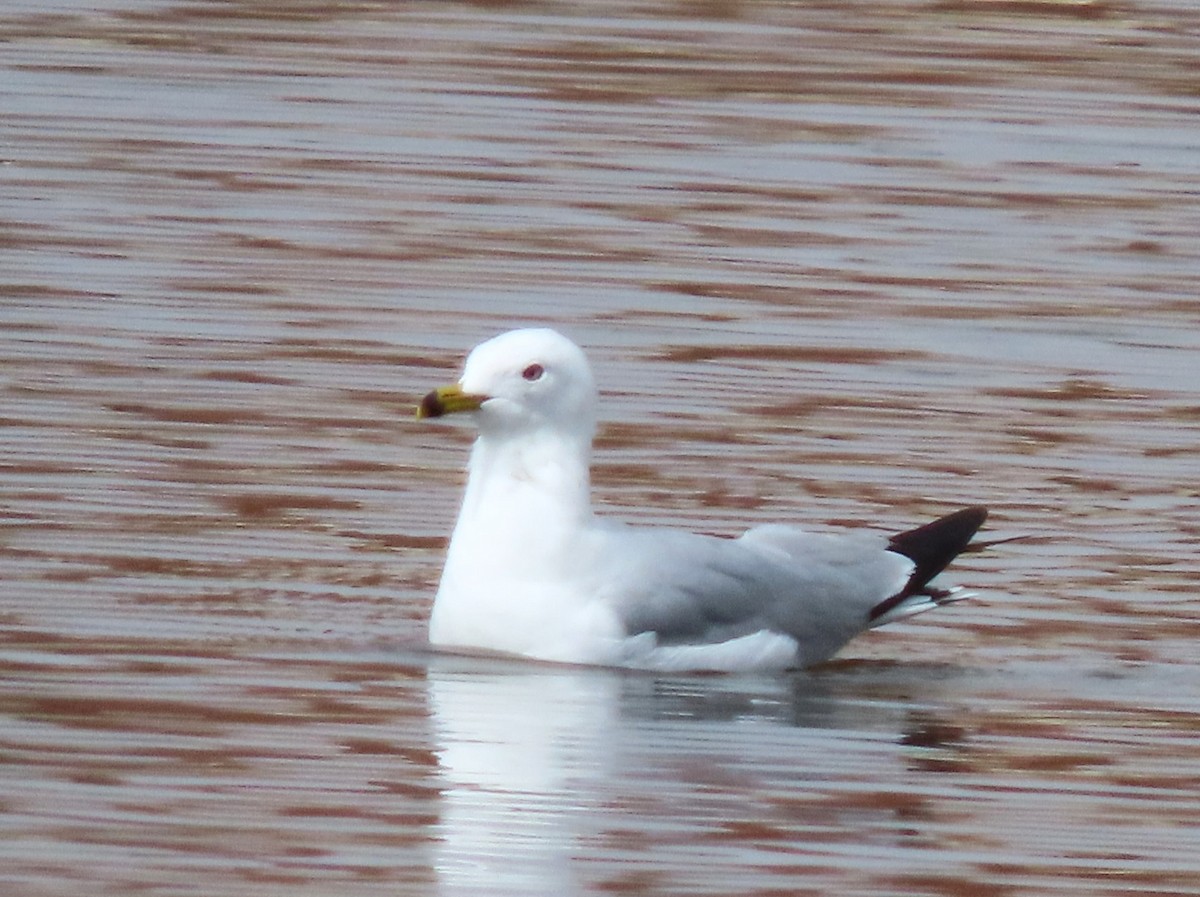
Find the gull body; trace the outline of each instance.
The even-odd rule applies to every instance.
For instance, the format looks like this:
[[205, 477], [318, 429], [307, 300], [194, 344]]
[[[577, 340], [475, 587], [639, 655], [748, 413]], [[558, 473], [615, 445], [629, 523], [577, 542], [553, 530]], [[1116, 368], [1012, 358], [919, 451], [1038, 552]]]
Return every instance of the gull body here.
[[954, 591], [929, 586], [929, 581], [965, 547], [987, 515], [983, 508], [969, 508], [889, 539], [873, 533], [814, 534], [786, 524], [759, 525], [734, 540], [666, 528], [636, 527], [593, 514], [589, 473], [597, 416], [597, 390], [585, 355], [574, 343], [550, 329], [527, 329], [508, 332], [477, 346], [468, 356], [460, 381], [426, 395], [417, 413], [424, 418], [461, 414], [473, 417], [480, 432], [471, 452], [462, 507], [451, 538], [430, 621], [430, 642], [443, 649], [496, 651], [548, 661], [677, 670], [752, 670], [808, 666], [830, 658], [857, 633], [956, 599]]

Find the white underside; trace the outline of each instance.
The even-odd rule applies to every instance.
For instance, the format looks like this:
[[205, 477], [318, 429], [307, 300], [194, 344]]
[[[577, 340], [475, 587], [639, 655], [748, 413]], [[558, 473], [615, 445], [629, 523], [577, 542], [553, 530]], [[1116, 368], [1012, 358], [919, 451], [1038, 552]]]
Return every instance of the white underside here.
[[654, 633], [641, 633], [623, 640], [619, 665], [627, 668], [671, 672], [726, 672], [779, 671], [799, 666], [798, 642], [789, 636], [765, 630], [714, 644], [658, 645]]
[[560, 645], [528, 648], [520, 651], [505, 650], [495, 647], [484, 649], [475, 644], [458, 644], [430, 639], [433, 644], [449, 653], [519, 657], [551, 663], [610, 667], [645, 671], [734, 673], [743, 672], [777, 672], [801, 666], [799, 647], [796, 640], [784, 634], [762, 630], [755, 633], [711, 644], [677, 644], [659, 645], [654, 633], [646, 632], [618, 639], [607, 638], [594, 642], [584, 651], [576, 642], [576, 650], [563, 652]]

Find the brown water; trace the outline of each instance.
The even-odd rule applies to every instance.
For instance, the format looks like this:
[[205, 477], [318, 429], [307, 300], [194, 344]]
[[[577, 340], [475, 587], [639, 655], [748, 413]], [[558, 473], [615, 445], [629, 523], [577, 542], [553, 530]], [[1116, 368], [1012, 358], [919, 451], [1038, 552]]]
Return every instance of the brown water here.
[[[0, 14], [0, 885], [4, 896], [220, 894], [1200, 894], [1200, 559], [1200, 301], [1200, 18], [1189, 3], [1092, 2], [439, 4], [9, 0]], [[729, 533], [766, 519], [900, 528], [969, 502], [993, 507], [992, 532], [1033, 536], [955, 565], [977, 601], [863, 637], [829, 668], [790, 677], [666, 677], [436, 658], [423, 651], [424, 623], [459, 494], [467, 431], [412, 422], [412, 401], [452, 375], [467, 348], [494, 332], [531, 321], [554, 323], [590, 349], [606, 399], [595, 486], [601, 503], [628, 518]]]

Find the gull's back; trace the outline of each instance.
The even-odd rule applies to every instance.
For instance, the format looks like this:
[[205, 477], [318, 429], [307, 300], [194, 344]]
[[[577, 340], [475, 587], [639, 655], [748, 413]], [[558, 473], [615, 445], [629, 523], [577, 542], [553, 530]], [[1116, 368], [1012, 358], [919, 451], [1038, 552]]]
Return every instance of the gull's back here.
[[679, 531], [610, 526], [610, 559], [599, 566], [607, 571], [603, 587], [628, 635], [646, 642], [652, 633], [655, 646], [707, 646], [769, 632], [791, 641], [791, 658], [783, 666], [804, 666], [828, 659], [851, 638], [868, 627], [871, 608], [902, 588], [913, 566], [910, 560], [887, 550], [886, 540], [870, 535], [831, 536], [807, 533], [793, 527], [775, 525], [753, 529], [736, 540]]

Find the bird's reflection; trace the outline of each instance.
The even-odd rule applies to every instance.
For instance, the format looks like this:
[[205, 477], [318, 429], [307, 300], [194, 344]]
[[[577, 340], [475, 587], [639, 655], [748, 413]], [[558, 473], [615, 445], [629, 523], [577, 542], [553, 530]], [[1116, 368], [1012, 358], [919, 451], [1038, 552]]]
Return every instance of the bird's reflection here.
[[437, 657], [430, 666], [429, 688], [439, 760], [445, 780], [437, 872], [442, 894], [516, 893], [565, 895], [581, 891], [572, 859], [583, 851], [598, 780], [603, 779], [610, 760], [620, 679], [607, 671], [551, 669], [534, 665]]
[[920, 748], [920, 734], [939, 722], [927, 707], [914, 716], [914, 705], [903, 698], [904, 680], [931, 682], [931, 670], [901, 671], [853, 664], [787, 677], [670, 677], [591, 668], [556, 667], [492, 659], [439, 656], [431, 659], [427, 681], [443, 792], [438, 838], [437, 874], [442, 894], [512, 893], [557, 895], [581, 892], [620, 832], [655, 830], [696, 813], [697, 793], [741, 807], [744, 792], [771, 796], [842, 776], [856, 751], [869, 753], [870, 763], [890, 763], [892, 774], [904, 774], [907, 752]]

